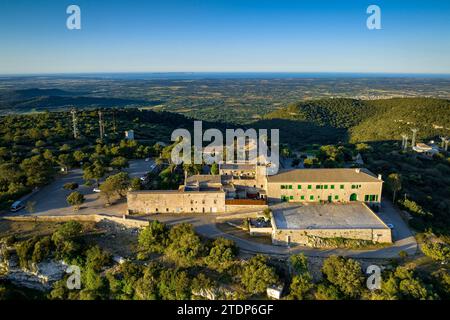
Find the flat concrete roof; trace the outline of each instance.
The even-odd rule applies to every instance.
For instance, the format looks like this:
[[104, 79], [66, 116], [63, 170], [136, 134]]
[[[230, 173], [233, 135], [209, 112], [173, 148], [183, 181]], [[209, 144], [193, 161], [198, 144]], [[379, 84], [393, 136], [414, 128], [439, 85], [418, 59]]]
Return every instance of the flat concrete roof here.
[[362, 203], [356, 203], [340, 204], [290, 204], [285, 203], [272, 207], [275, 224], [278, 229], [369, 229], [385, 229], [388, 227], [379, 220], [375, 213]]

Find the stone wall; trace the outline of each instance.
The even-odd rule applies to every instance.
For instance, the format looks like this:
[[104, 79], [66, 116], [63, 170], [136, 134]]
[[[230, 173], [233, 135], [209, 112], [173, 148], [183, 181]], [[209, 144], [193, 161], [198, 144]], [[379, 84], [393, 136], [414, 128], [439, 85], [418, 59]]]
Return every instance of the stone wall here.
[[15, 217], [13, 216], [0, 218], [3, 220], [23, 222], [56, 222], [54, 223], [63, 222], [73, 221], [84, 222], [99, 222], [105, 220], [117, 223], [129, 228], [141, 228], [147, 226], [150, 222], [143, 220], [139, 220], [135, 219], [127, 218], [102, 215], [97, 215], [75, 215], [53, 216], [19, 216]]
[[339, 237], [349, 239], [372, 241], [376, 243], [392, 243], [392, 235], [390, 229], [294, 229], [277, 229], [274, 227], [272, 234], [272, 242], [276, 245], [287, 245], [289, 240], [293, 244], [305, 245], [305, 246], [309, 245], [311, 237], [328, 238], [337, 238]]
[[202, 192], [165, 191], [138, 191], [134, 192], [129, 192], [127, 196], [128, 210], [129, 215], [137, 213], [143, 214], [166, 213], [212, 213], [225, 212], [225, 192], [221, 191], [215, 192], [206, 191]]

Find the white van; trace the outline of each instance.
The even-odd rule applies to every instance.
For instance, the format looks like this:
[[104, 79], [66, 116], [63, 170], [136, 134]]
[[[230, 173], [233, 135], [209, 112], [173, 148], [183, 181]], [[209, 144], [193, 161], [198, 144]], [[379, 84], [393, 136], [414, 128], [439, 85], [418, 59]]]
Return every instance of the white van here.
[[19, 211], [24, 208], [25, 208], [25, 206], [22, 201], [18, 201], [14, 202], [11, 206], [10, 210], [11, 212], [15, 212]]

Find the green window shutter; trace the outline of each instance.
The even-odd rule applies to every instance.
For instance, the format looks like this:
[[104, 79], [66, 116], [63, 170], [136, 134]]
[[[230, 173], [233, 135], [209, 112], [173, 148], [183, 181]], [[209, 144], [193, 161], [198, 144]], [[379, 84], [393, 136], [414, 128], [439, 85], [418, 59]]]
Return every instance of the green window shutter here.
[[294, 196], [290, 196], [289, 200], [290, 198], [290, 200], [294, 200]]
[[320, 185], [316, 185], [316, 189], [321, 189], [321, 186]]
[[335, 200], [339, 200], [339, 196], [337, 195], [335, 195]]
[[365, 202], [369, 201], [369, 195], [365, 195]]
[[344, 189], [344, 185], [340, 185], [340, 189]]
[[308, 185], [308, 189], [312, 189], [312, 185]]
[[291, 185], [289, 185], [289, 189], [293, 189], [293, 186]]
[[310, 197], [310, 200], [314, 200], [314, 196], [312, 194]]
[[331, 189], [335, 189], [335, 186], [333, 185], [330, 186]]
[[298, 189], [301, 190], [302, 188], [302, 186], [300, 185], [298, 185]]
[[305, 196], [301, 196], [301, 200], [304, 200], [305, 198]]
[[328, 185], [324, 185], [324, 189], [328, 189]]

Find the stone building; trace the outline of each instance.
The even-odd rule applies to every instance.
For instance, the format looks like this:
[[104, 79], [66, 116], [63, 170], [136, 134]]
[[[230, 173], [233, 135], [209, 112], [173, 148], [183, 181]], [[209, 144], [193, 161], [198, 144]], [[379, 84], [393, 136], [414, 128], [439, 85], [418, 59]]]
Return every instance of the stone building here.
[[220, 175], [196, 175], [185, 178], [185, 183], [177, 190], [137, 191], [128, 193], [128, 213], [206, 213], [227, 212], [226, 201], [230, 203], [234, 200], [246, 200], [241, 202], [251, 205], [251, 201], [267, 201], [271, 203], [283, 202], [304, 203], [314, 203], [337, 202], [341, 203], [362, 202], [375, 206], [380, 204], [383, 181], [365, 169], [301, 169], [282, 172], [276, 175], [268, 176], [265, 166], [252, 164], [228, 164], [220, 166]]
[[222, 190], [199, 191], [199, 190], [190, 191], [180, 190], [160, 190], [158, 191], [143, 191], [129, 192], [127, 196], [128, 210], [129, 214], [139, 213], [144, 214], [167, 213], [210, 213], [225, 212], [225, 192]]
[[363, 169], [299, 169], [282, 172], [267, 178], [267, 194], [269, 202], [298, 202], [302, 203], [311, 202], [339, 202], [343, 203], [350, 202], [364, 202], [373, 205], [379, 205], [381, 201], [381, 195], [383, 182], [380, 175], [377, 177], [367, 170]]

